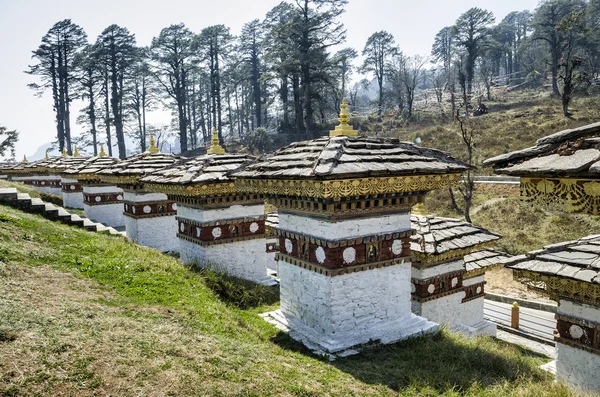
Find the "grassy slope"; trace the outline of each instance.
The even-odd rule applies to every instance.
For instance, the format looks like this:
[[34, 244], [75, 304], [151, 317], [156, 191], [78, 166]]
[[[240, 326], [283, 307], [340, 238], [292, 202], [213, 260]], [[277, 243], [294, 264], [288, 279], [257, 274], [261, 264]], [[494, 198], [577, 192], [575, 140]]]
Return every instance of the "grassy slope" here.
[[573, 395], [537, 367], [544, 359], [492, 339], [465, 340], [449, 333], [371, 349], [360, 355], [331, 363], [309, 354], [299, 345], [255, 315], [269, 308], [262, 306], [247, 310], [238, 309], [224, 303], [208, 288], [202, 275], [188, 271], [172, 258], [114, 237], [93, 234], [0, 206], [0, 364], [0, 395], [36, 394], [51, 395], [250, 395], [286, 395], [309, 396], [336, 395], [391, 395], [502, 396], [568, 396]]

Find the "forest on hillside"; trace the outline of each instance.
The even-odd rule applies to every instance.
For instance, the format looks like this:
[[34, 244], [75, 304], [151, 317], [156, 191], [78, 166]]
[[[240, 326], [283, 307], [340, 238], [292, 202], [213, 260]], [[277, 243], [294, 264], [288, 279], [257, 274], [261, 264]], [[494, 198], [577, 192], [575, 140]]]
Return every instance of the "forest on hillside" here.
[[[236, 37], [226, 25], [209, 26], [195, 33], [181, 23], [161, 29], [148, 47], [137, 46], [135, 35], [124, 26], [110, 25], [95, 39], [89, 38], [83, 27], [68, 19], [60, 21], [50, 28], [32, 54], [33, 61], [26, 72], [35, 77], [30, 86], [38, 96], [49, 91], [56, 118], [56, 147], [71, 154], [74, 142], [96, 154], [100, 143], [106, 143], [110, 155], [126, 157], [126, 135], [133, 137], [139, 151], [145, 151], [150, 133], [155, 133], [160, 141], [170, 134], [176, 135], [182, 152], [205, 146], [214, 127], [222, 140], [250, 140], [259, 134], [280, 133], [290, 141], [317, 137], [329, 130], [343, 98], [347, 98], [352, 109], [365, 109], [380, 116], [391, 113], [408, 120], [414, 117], [416, 101], [420, 92], [432, 92], [440, 113], [468, 112], [490, 97], [492, 88], [499, 86], [512, 90], [549, 86], [553, 95], [561, 99], [565, 116], [571, 99], [577, 95], [586, 95], [597, 86], [600, 67], [600, 0], [543, 0], [534, 11], [514, 11], [499, 21], [488, 10], [477, 8], [466, 10], [452, 26], [442, 27], [432, 41], [432, 53], [406, 57], [393, 35], [385, 31], [373, 32], [362, 48], [344, 48], [346, 30], [341, 17], [348, 0], [291, 0], [281, 2], [262, 18], [247, 22]], [[147, 123], [146, 115], [157, 109], [168, 109], [173, 117], [169, 132]], [[85, 132], [82, 137], [71, 136], [73, 122], [80, 124]], [[70, 114], [74, 100], [86, 104], [80, 114]]]

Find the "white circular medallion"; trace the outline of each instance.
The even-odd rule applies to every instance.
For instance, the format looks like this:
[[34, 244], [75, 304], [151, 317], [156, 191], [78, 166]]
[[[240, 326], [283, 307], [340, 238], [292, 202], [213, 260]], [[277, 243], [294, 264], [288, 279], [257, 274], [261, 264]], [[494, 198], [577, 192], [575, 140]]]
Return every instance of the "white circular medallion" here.
[[131, 208], [132, 209], [132, 213], [136, 214], [134, 213], [136, 213], [136, 208], [134, 204]]
[[292, 253], [293, 245], [290, 239], [285, 239], [285, 249], [288, 254]]
[[117, 198], [117, 200], [122, 200], [123, 198], [123, 196], [122, 195], [118, 195]]
[[479, 294], [480, 294], [482, 290], [481, 286], [478, 286], [476, 290], [476, 293]]
[[574, 339], [580, 339], [584, 334], [584, 333], [583, 329], [579, 326], [574, 324], [569, 328], [569, 332], [570, 336]]
[[201, 232], [201, 228], [197, 227], [196, 230], [196, 236], [199, 237], [200, 237]]
[[345, 264], [350, 264], [354, 262], [356, 258], [356, 252], [355, 248], [351, 247], [347, 247], [343, 252], [343, 259]]
[[455, 276], [451, 281], [451, 284], [452, 288], [456, 287], [457, 283], [458, 285], [458, 280]]
[[257, 232], [259, 230], [259, 226], [258, 223], [254, 222], [249, 226], [249, 230], [253, 233]]
[[75, 190], [76, 189], [75, 185], [71, 185], [70, 188], [71, 190]]
[[316, 250], [315, 252], [316, 258], [319, 264], [322, 264], [326, 258], [325, 252], [323, 248], [319, 246]]
[[184, 223], [180, 223], [180, 227], [179, 228], [181, 233], [182, 231], [182, 234], [185, 230], [185, 225]]
[[175, 203], [172, 204], [172, 209], [175, 210], [177, 210], [177, 204]]
[[221, 228], [219, 227], [215, 227], [214, 229], [213, 227], [212, 234], [214, 238], [216, 238], [220, 237], [222, 234]]
[[45, 185], [46, 183], [47, 182], [43, 181], [42, 180], [41, 185]]
[[149, 214], [151, 211], [151, 207], [148, 205], [147, 205], [143, 207], [143, 212], [147, 214]]
[[414, 284], [412, 282], [411, 285], [411, 293], [412, 293], [416, 292], [416, 288]]
[[95, 199], [96, 202], [100, 202], [101, 201], [101, 197], [100, 196], [96, 196]]
[[435, 291], [435, 286], [433, 284], [429, 284], [428, 289], [427, 287], [427, 291], [431, 294]]
[[392, 253], [395, 255], [400, 255], [402, 252], [402, 241], [400, 240], [394, 240], [391, 247]]

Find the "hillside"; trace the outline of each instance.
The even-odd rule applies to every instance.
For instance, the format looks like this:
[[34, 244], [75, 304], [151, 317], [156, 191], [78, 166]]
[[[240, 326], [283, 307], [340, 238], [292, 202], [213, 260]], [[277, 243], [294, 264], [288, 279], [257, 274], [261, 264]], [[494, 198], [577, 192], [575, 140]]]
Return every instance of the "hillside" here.
[[[415, 395], [476, 396], [574, 396], [567, 389], [554, 383], [552, 377], [537, 368], [545, 360], [534, 354], [492, 339], [467, 340], [444, 331], [439, 335], [371, 349], [359, 355], [330, 362], [312, 355], [259, 317], [257, 313], [274, 308], [270, 303], [277, 291], [222, 279], [212, 274], [190, 272], [173, 258], [115, 237], [97, 235], [59, 224], [6, 207], [0, 207], [0, 396], [31, 395], [207, 395], [266, 396], [270, 395], [321, 396]], [[248, 308], [243, 310], [231, 302], [245, 300]]]

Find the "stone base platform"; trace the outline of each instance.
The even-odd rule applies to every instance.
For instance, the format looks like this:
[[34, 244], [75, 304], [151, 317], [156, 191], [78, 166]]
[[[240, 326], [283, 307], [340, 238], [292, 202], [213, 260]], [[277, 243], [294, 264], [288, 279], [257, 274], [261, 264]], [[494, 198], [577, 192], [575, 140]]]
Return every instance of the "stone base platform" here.
[[477, 324], [470, 326], [465, 325], [461, 324], [451, 328], [450, 329], [455, 332], [458, 332], [468, 337], [486, 336], [497, 337], [497, 328], [496, 324], [486, 320], [485, 320]]
[[297, 325], [295, 330], [290, 332], [289, 324], [287, 320], [280, 310], [259, 314], [263, 319], [280, 330], [289, 334], [293, 339], [302, 343], [316, 354], [328, 356], [331, 360], [337, 357], [344, 357], [359, 353], [361, 349], [372, 344], [389, 344], [398, 342], [413, 337], [417, 337], [429, 334], [436, 334], [439, 330], [439, 325], [413, 314], [402, 318], [396, 322], [386, 325], [378, 330], [374, 330], [375, 335], [380, 334], [380, 339], [372, 340], [366, 344], [353, 344], [351, 340], [343, 344], [333, 343], [323, 338], [316, 343], [314, 341], [318, 338], [310, 329], [299, 330]]

